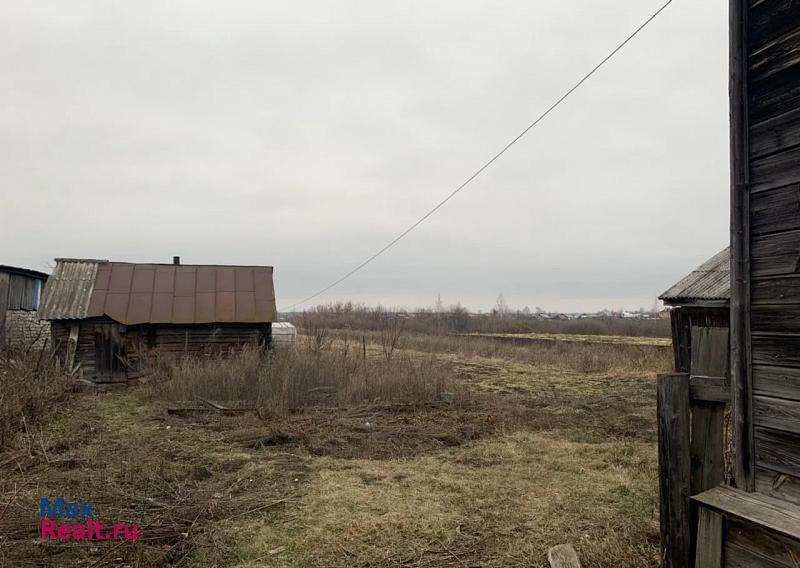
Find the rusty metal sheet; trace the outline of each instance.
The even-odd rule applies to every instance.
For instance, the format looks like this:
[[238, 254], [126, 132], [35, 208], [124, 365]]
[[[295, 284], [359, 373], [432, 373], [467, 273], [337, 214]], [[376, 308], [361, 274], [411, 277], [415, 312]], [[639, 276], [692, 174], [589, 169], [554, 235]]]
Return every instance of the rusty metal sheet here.
[[94, 290], [108, 290], [111, 276], [111, 267], [109, 263], [105, 265], [99, 265], [97, 269], [97, 275], [94, 284]]
[[174, 267], [168, 266], [160, 266], [156, 268], [154, 292], [159, 293], [168, 293], [172, 296], [174, 294], [175, 284], [175, 271]]
[[194, 296], [175, 296], [173, 300], [173, 308], [172, 321], [167, 323], [195, 323], [195, 317], [194, 306], [195, 300]]
[[256, 322], [255, 297], [254, 292], [238, 292], [235, 294], [236, 308], [236, 321], [243, 322]]
[[131, 285], [134, 269], [134, 265], [130, 264], [112, 264], [111, 276], [108, 290], [111, 293], [129, 293], [131, 289]]
[[222, 291], [216, 293], [216, 321], [221, 322], [236, 322], [236, 296], [235, 292]]
[[131, 293], [125, 321], [127, 325], [147, 323], [151, 320], [151, 313], [153, 297], [152, 286], [152, 279], [150, 291], [144, 292], [135, 292]]
[[277, 320], [271, 267], [259, 267], [137, 264], [75, 259], [60, 259], [46, 290], [52, 290], [53, 294], [42, 301], [46, 319], [98, 317], [106, 316], [126, 325], [153, 323], [178, 324], [235, 322], [248, 323], [265, 323]]
[[193, 267], [177, 267], [175, 274], [175, 288], [174, 293], [176, 297], [194, 297], [196, 290], [196, 269]]
[[215, 314], [216, 294], [212, 290], [211, 292], [199, 292], [196, 294], [195, 309], [195, 320], [198, 321], [211, 322], [215, 321]]
[[220, 267], [216, 267], [217, 272], [216, 287], [216, 292], [236, 292], [235, 281], [234, 267]]
[[197, 276], [196, 280], [197, 286], [197, 293], [212, 293], [216, 291], [216, 267], [205, 266], [197, 268]]
[[154, 289], [155, 267], [151, 266], [135, 266], [132, 281], [131, 292], [136, 293], [148, 292], [152, 294]]
[[274, 302], [275, 298], [273, 286], [272, 270], [265, 268], [254, 268], [254, 287], [256, 300], [259, 301], [271, 300]]
[[154, 293], [150, 318], [150, 322], [167, 323], [173, 321], [172, 311], [173, 295], [171, 292], [166, 293], [158, 292]]
[[256, 300], [256, 321], [276, 321], [277, 319], [276, 308], [274, 300], [271, 301], [267, 300]]
[[254, 281], [253, 269], [248, 267], [237, 267], [235, 270], [235, 290], [238, 292], [254, 292]]
[[[117, 293], [113, 292], [108, 292], [106, 295], [104, 310], [104, 314], [113, 319], [122, 323], [127, 323], [128, 318], [127, 313], [130, 294], [126, 292]], [[112, 283], [113, 281], [113, 272], [112, 274]]]

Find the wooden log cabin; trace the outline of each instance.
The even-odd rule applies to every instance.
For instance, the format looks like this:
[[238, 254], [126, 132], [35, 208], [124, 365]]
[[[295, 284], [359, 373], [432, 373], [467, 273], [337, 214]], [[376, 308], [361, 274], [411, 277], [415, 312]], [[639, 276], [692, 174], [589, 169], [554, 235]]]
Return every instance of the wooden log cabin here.
[[[796, 0], [730, 0], [731, 208], [731, 282], [730, 387], [710, 392], [709, 385], [723, 386], [724, 377], [659, 376], [659, 440], [663, 565], [674, 568], [800, 567], [800, 3]], [[723, 451], [722, 410], [712, 404], [725, 402], [725, 393], [730, 394], [733, 441], [731, 477], [723, 484], [720, 459]]]
[[258, 266], [181, 265], [176, 256], [172, 264], [138, 264], [86, 259], [59, 259], [45, 289], [40, 315], [51, 323], [52, 343], [60, 359], [78, 375], [96, 382], [123, 382], [138, 374], [138, 359], [143, 350], [155, 348], [166, 354], [193, 354], [225, 349], [253, 341], [268, 344], [271, 338], [271, 324], [277, 320], [272, 267]]

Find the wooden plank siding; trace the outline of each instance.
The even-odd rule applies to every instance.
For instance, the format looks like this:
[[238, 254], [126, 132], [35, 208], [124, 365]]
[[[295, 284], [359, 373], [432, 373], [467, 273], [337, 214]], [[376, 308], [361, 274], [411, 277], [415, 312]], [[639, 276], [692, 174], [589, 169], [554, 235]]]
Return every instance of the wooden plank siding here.
[[[741, 285], [732, 289], [732, 304], [743, 311], [732, 322], [732, 336], [739, 338], [738, 351], [734, 347], [735, 384], [739, 385], [737, 419], [741, 421], [736, 449], [747, 463], [740, 464], [743, 486], [793, 501], [800, 483], [800, 3], [795, 0], [732, 0], [732, 74], [731, 91], [733, 164], [732, 169], [732, 235], [739, 235], [739, 246], [734, 246], [734, 259]], [[755, 549], [745, 538], [726, 543], [726, 554], [730, 552], [731, 566]], [[777, 565], [784, 565], [785, 558], [766, 555]], [[746, 351], [740, 348], [749, 339]], [[734, 33], [738, 24], [742, 33]]]

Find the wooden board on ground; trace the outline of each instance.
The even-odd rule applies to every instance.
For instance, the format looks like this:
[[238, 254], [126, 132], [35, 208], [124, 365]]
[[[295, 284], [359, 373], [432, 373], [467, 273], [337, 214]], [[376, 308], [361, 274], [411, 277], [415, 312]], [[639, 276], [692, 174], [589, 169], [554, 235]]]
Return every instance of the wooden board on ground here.
[[230, 414], [246, 412], [252, 412], [257, 410], [254, 402], [247, 400], [211, 400], [198, 397], [195, 401], [178, 401], [171, 403], [166, 412], [171, 415], [184, 416], [195, 414], [214, 412], [218, 412], [226, 414]]
[[548, 554], [548, 558], [551, 568], [581, 568], [581, 566], [577, 553], [571, 544], [562, 544], [549, 549]]

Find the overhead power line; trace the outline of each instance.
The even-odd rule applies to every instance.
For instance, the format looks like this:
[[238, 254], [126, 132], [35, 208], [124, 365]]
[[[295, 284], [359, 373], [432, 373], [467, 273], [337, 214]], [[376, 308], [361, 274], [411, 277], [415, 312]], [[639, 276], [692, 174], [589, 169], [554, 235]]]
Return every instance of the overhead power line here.
[[655, 12], [649, 17], [590, 71], [585, 75], [520, 133], [495, 154], [460, 185], [410, 226], [379, 250], [339, 278], [318, 291], [280, 311], [288, 311], [313, 299], [323, 294], [354, 275], [395, 245], [435, 213], [489, 167], [558, 107], [596, 73], [665, 10], [672, 4], [674, 0], [668, 0]]

